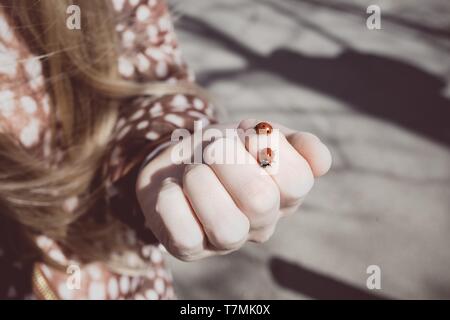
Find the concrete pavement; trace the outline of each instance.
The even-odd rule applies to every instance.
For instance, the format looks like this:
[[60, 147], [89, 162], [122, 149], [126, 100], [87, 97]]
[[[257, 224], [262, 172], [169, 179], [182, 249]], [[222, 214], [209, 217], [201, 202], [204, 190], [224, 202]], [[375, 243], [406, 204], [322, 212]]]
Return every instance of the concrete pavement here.
[[[200, 299], [295, 299], [353, 297], [368, 298], [386, 297], [399, 298], [450, 298], [450, 127], [447, 123], [450, 118], [450, 2], [443, 0], [421, 1], [417, 0], [377, 1], [353, 0], [171, 0], [176, 12], [183, 14], [176, 24], [185, 57], [196, 72], [200, 83], [209, 88], [219, 102], [221, 119], [233, 121], [248, 118], [261, 118], [279, 122], [296, 129], [313, 132], [331, 147], [334, 159], [333, 168], [327, 176], [319, 179], [309, 197], [297, 214], [281, 222], [273, 239], [263, 245], [250, 244], [236, 253], [189, 264], [171, 260], [179, 298]], [[369, 31], [366, 27], [366, 9], [369, 4], [379, 4], [382, 9], [382, 30]], [[369, 291], [366, 287], [368, 265], [379, 265], [382, 273], [382, 289]]]

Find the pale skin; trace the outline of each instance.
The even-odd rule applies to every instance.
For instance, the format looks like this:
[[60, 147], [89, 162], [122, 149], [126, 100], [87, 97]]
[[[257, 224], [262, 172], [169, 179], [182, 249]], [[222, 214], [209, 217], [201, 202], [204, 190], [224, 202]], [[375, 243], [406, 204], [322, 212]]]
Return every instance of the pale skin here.
[[[245, 164], [215, 164], [207, 160], [203, 164], [174, 165], [170, 154], [175, 146], [169, 147], [143, 168], [138, 178], [136, 186], [137, 196], [146, 220], [146, 225], [173, 256], [184, 261], [193, 261], [216, 255], [222, 255], [238, 250], [248, 241], [262, 243], [268, 240], [273, 234], [279, 219], [297, 211], [303, 200], [313, 186], [315, 179], [327, 173], [331, 166], [331, 155], [329, 149], [315, 136], [309, 133], [295, 131], [275, 123], [270, 124], [281, 132], [277, 150], [277, 171], [273, 172], [273, 167], [262, 168], [257, 161], [257, 151], [254, 147], [263, 136], [254, 134], [245, 141], [236, 141], [227, 144], [225, 150], [231, 144], [235, 153], [249, 161]], [[218, 127], [239, 128], [246, 130], [252, 128], [262, 120], [248, 119], [238, 124]], [[225, 140], [217, 140], [206, 146], [205, 152], [221, 144]]]

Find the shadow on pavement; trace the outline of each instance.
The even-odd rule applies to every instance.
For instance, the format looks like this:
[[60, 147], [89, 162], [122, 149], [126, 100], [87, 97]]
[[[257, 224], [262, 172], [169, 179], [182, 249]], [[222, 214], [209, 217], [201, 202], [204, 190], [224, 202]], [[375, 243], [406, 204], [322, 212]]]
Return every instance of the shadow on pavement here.
[[389, 298], [374, 294], [337, 280], [330, 277], [305, 268], [297, 264], [294, 264], [279, 258], [272, 258], [269, 265], [272, 276], [276, 282], [281, 286], [314, 299], [347, 300], [347, 299], [358, 300], [374, 300], [387, 299]]
[[269, 72], [290, 82], [295, 85], [306, 87], [344, 102], [356, 110], [393, 123], [450, 147], [450, 128], [448, 124], [450, 117], [450, 101], [440, 94], [445, 87], [445, 81], [410, 64], [391, 58], [360, 52], [347, 47], [340, 55], [333, 57], [312, 57], [287, 49], [280, 48], [274, 51], [268, 56], [261, 55], [251, 50], [237, 40], [204, 22], [185, 15], [180, 21], [181, 28], [204, 37], [209, 40], [217, 43], [246, 60], [248, 67], [241, 69], [212, 71], [199, 75], [199, 81], [204, 85], [209, 86], [215, 81], [227, 79], [235, 79], [249, 72], [258, 71]]

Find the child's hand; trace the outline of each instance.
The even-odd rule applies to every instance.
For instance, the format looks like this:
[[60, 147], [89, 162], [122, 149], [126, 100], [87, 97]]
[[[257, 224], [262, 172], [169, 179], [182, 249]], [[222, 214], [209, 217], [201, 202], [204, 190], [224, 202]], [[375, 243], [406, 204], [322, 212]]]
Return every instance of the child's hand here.
[[[314, 135], [291, 130], [272, 123], [273, 129], [280, 129], [279, 140], [273, 149], [275, 165], [263, 168], [259, 163], [257, 145], [268, 136], [253, 134], [244, 143], [240, 140], [220, 139], [208, 145], [204, 151], [206, 163], [211, 163], [211, 150], [223, 150], [242, 159], [246, 159], [246, 163], [175, 165], [172, 160], [172, 152], [177, 145], [169, 147], [143, 169], [137, 181], [137, 195], [146, 219], [146, 224], [171, 254], [182, 260], [191, 261], [218, 254], [225, 254], [238, 249], [247, 241], [262, 242], [268, 240], [273, 233], [279, 218], [297, 210], [303, 199], [313, 186], [314, 178], [324, 175], [331, 167], [331, 156], [327, 147]], [[261, 122], [254, 120], [245, 120], [240, 123], [239, 128], [246, 130]]]

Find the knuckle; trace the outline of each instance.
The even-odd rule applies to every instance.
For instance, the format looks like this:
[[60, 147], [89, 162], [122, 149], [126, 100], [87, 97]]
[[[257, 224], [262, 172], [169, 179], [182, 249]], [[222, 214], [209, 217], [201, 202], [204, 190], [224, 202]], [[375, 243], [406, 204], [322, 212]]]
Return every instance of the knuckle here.
[[295, 205], [310, 192], [313, 187], [315, 180], [312, 172], [310, 168], [305, 166], [305, 169], [299, 169], [299, 172], [292, 174], [291, 181], [286, 188], [283, 188], [283, 205]]
[[277, 187], [274, 185], [266, 183], [252, 183], [247, 186], [245, 190], [247, 191], [245, 202], [245, 210], [251, 212], [252, 223], [252, 227], [260, 227], [265, 225], [271, 222], [275, 213], [277, 212], [280, 204], [280, 195]]
[[273, 235], [275, 231], [275, 226], [273, 227], [264, 229], [253, 233], [250, 238], [250, 241], [256, 243], [263, 244], [261, 243], [266, 243]]
[[306, 143], [311, 142], [318, 143], [322, 141], [315, 135], [311, 133], [307, 132], [295, 132], [290, 138], [291, 142], [295, 145], [299, 146], [300, 147]]
[[189, 186], [190, 185], [197, 183], [201, 177], [205, 172], [208, 169], [206, 165], [202, 164], [196, 164], [198, 165], [193, 165], [189, 167], [189, 169], [185, 171], [183, 178], [183, 180], [184, 184]]
[[182, 255], [176, 255], [172, 253], [171, 253], [174, 257], [183, 262], [192, 262], [196, 261], [200, 259], [197, 255], [190, 255], [186, 256]]
[[242, 128], [246, 129], [247, 128], [253, 124], [256, 123], [256, 120], [251, 118], [247, 119], [245, 119], [241, 121], [240, 122], [238, 126], [238, 128]]
[[313, 187], [314, 183], [315, 182], [313, 173], [310, 168], [311, 167], [305, 167], [304, 171], [303, 171], [299, 180], [300, 181], [300, 185], [297, 192], [295, 193], [295, 197], [294, 201], [297, 201], [302, 197], [309, 193]]
[[173, 255], [179, 259], [185, 261], [190, 261], [195, 260], [195, 258], [202, 250], [203, 239], [194, 235], [190, 236], [181, 238], [171, 237], [167, 242], [166, 246], [168, 251]]
[[218, 249], [225, 250], [234, 250], [242, 246], [246, 240], [248, 235], [249, 227], [248, 221], [247, 224], [243, 224], [234, 228], [222, 227], [217, 228], [209, 234], [211, 238], [210, 240]]

